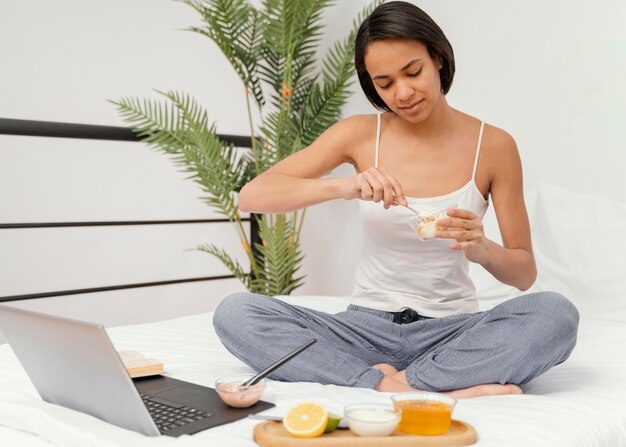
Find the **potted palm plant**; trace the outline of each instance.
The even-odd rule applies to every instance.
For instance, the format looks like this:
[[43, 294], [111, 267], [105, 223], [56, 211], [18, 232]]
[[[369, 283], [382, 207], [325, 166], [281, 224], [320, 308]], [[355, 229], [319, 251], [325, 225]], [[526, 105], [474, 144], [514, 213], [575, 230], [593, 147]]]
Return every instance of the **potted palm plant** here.
[[[236, 194], [244, 184], [285, 157], [305, 147], [339, 119], [341, 110], [349, 97], [354, 75], [353, 50], [357, 26], [382, 0], [374, 0], [359, 14], [347, 36], [333, 45], [319, 67], [316, 51], [323, 32], [322, 13], [335, 1], [327, 0], [262, 0], [262, 8], [256, 8], [247, 0], [180, 0], [200, 13], [202, 26], [188, 28], [193, 32], [206, 36], [219, 47], [242, 81], [247, 104], [252, 150], [242, 156], [235, 147], [219, 138], [215, 123], [210, 121], [207, 111], [187, 94], [175, 91], [158, 92], [165, 101], [134, 98], [124, 98], [113, 102], [123, 118], [142, 139], [156, 149], [171, 155], [208, 194], [207, 203], [231, 221], [250, 262], [250, 273], [224, 250], [213, 244], [205, 244], [197, 248], [218, 258], [250, 291], [270, 295], [286, 295], [303, 284], [303, 276], [297, 276], [303, 257], [300, 247], [301, 230], [306, 210], [283, 214], [253, 215], [259, 230], [259, 241], [252, 241], [245, 231], [236, 204]], [[259, 109], [261, 122], [257, 127], [252, 121], [252, 105]]]

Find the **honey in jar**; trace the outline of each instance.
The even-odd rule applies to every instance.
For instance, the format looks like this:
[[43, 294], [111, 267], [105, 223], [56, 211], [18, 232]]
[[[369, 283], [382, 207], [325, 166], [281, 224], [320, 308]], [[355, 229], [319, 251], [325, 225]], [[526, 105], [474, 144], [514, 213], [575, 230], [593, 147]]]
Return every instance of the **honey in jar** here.
[[442, 401], [427, 399], [412, 399], [394, 400], [394, 404], [397, 409], [401, 410], [402, 414], [398, 427], [401, 431], [412, 434], [421, 435], [439, 435], [447, 433], [451, 424], [452, 409], [454, 404], [454, 398], [451, 405]]

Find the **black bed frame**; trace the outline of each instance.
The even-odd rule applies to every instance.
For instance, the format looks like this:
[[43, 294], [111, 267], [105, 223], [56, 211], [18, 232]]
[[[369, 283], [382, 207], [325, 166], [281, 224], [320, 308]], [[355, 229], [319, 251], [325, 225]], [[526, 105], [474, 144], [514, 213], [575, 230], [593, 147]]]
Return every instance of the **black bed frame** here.
[[[9, 135], [44, 137], [140, 142], [141, 140], [130, 128], [124, 127], [94, 125], [0, 118], [0, 134]], [[182, 219], [176, 220], [116, 221], [44, 222], [10, 223], [0, 223], [0, 230], [15, 229], [26, 230], [36, 228], [56, 228], [71, 227], [156, 225], [209, 223], [211, 224], [229, 222], [229, 219]], [[5, 302], [108, 291], [203, 281], [210, 281], [234, 278], [234, 274], [191, 278], [168, 279], [160, 281], [78, 289], [52, 291], [10, 296], [0, 296], [0, 302]], [[219, 134], [219, 137], [237, 147], [246, 148], [251, 148], [251, 137]], [[250, 223], [250, 230], [252, 238], [252, 247], [256, 247], [254, 242], [258, 242], [258, 228], [256, 218], [252, 216], [240, 219]]]

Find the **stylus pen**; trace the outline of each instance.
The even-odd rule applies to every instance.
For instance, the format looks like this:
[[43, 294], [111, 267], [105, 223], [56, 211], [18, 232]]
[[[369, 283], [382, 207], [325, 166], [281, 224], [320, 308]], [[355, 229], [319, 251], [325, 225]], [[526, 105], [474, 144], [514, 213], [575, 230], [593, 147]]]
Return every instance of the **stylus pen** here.
[[306, 349], [316, 342], [316, 339], [311, 339], [301, 346], [295, 350], [279, 360], [247, 381], [241, 384], [240, 386], [251, 386], [255, 384], [259, 381], [291, 359]]

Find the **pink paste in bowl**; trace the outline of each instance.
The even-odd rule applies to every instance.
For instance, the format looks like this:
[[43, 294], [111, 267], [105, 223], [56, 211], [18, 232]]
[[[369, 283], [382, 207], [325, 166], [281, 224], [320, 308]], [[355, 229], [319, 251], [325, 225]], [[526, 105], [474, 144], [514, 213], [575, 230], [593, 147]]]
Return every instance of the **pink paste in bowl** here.
[[233, 376], [223, 377], [217, 380], [215, 384], [215, 388], [222, 401], [231, 407], [242, 408], [249, 407], [255, 404], [260, 400], [265, 387], [265, 379], [252, 386], [244, 387], [240, 385], [254, 376], [252, 375], [243, 375], [241, 376]]

